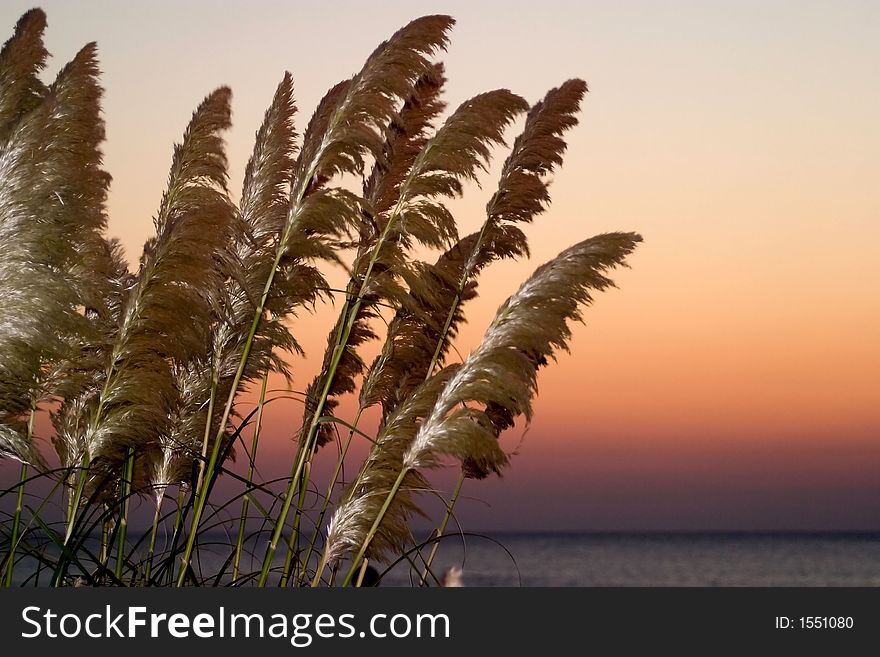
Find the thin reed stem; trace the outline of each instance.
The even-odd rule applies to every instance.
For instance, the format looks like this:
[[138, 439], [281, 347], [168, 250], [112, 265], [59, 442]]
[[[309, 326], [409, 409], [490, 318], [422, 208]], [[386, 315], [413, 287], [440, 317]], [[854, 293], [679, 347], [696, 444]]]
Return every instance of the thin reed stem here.
[[147, 557], [145, 565], [144, 578], [146, 587], [150, 585], [150, 580], [154, 555], [154, 553], [161, 513], [161, 507], [164, 496], [157, 498], [156, 508], [152, 523]]
[[[336, 485], [353, 438], [358, 422], [363, 411], [363, 407], [359, 407], [355, 418], [352, 423], [353, 427], [350, 431], [344, 444], [327, 487], [327, 491], [324, 498], [315, 529], [310, 539], [303, 561], [304, 564], [308, 564], [314, 549], [317, 538], [319, 534], [331, 500], [333, 491]], [[305, 568], [300, 573], [297, 583], [299, 586], [303, 583], [305, 576]]]
[[216, 366], [212, 368], [212, 379], [207, 411], [207, 417], [204, 434], [197, 480], [196, 491], [200, 491], [202, 487], [202, 483], [205, 471], [205, 465], [207, 458], [207, 454], [212, 425], [213, 412], [216, 401], [218, 382], [218, 375]]
[[[426, 373], [426, 380], [431, 377], [438, 362], [449, 331], [462, 298], [463, 293], [469, 277], [467, 266], [465, 266], [454, 298], [447, 315], [446, 319], [433, 355]], [[482, 244], [488, 224], [488, 222], [484, 222], [482, 225], [473, 249], [472, 254], [478, 254]]]
[[[299, 498], [290, 535], [287, 542], [287, 549], [281, 578], [279, 584], [280, 587], [286, 587], [290, 577], [290, 572], [292, 567], [294, 554], [298, 554], [299, 535], [302, 513], [305, 503], [305, 499], [308, 489], [304, 487], [299, 490]], [[311, 465], [311, 461], [306, 461], [304, 468], [303, 478], [307, 481], [310, 477]], [[304, 572], [306, 567], [306, 562], [299, 562], [300, 572]]]
[[[437, 364], [449, 331], [468, 281], [468, 272], [466, 266], [459, 281], [454, 299], [449, 309], [442, 331], [426, 373], [426, 380], [431, 377]], [[441, 524], [436, 533], [436, 540], [432, 546], [430, 554], [425, 562], [425, 567], [419, 585], [424, 587], [432, 564], [439, 546], [439, 540], [445, 530], [456, 503], [465, 478], [465, 470], [461, 469], [453, 494], [448, 505]], [[472, 254], [477, 254], [482, 245], [488, 222], [483, 222], [473, 249]]]
[[[263, 409], [267, 392], [268, 372], [263, 377], [257, 411], [246, 479], [249, 483], [253, 481], [257, 451], [262, 425]], [[246, 492], [243, 496], [232, 572], [232, 582], [236, 581], [238, 577], [246, 530], [247, 518], [250, 502], [250, 493]]]
[[174, 569], [173, 562], [179, 534], [182, 528], [184, 517], [184, 508], [186, 500], [186, 495], [183, 486], [179, 485], [176, 501], [175, 519], [172, 534], [171, 549], [172, 547], [171, 557], [172, 561], [170, 566], [167, 570], [167, 584], [170, 585], [174, 583]]
[[14, 564], [21, 518], [23, 508], [23, 504], [25, 484], [27, 478], [28, 466], [26, 463], [21, 463], [19, 483], [17, 494], [15, 511], [11, 530], [9, 550], [5, 565], [5, 574], [4, 583], [7, 588], [12, 586]]
[[[69, 500], [68, 518], [64, 542], [65, 548], [72, 535], [76, 519], [76, 515], [80, 505], [91, 465], [91, 456], [87, 445], [81, 461], [79, 476], [74, 494]], [[110, 389], [110, 382], [115, 369], [114, 365], [117, 354], [114, 352], [104, 383], [91, 424], [93, 429], [97, 427], [102, 416], [104, 405], [104, 401]]]
[[[73, 496], [69, 500], [67, 528], [66, 528], [64, 544], [66, 548], [72, 534], [76, 519], [76, 515], [80, 505], [91, 465], [91, 456], [87, 445], [81, 460], [79, 476]], [[114, 364], [118, 355], [114, 350], [107, 372], [101, 394], [98, 399], [98, 405], [91, 419], [91, 429], [97, 428], [103, 412], [105, 399], [110, 389], [111, 379], [116, 370]]]
[[361, 568], [359, 569], [357, 578], [355, 584], [355, 588], [360, 588], [362, 584], [369, 563], [369, 559], [365, 558], [364, 557]]
[[[286, 586], [292, 561], [293, 544], [298, 541], [298, 535], [305, 498], [308, 485], [310, 469], [309, 465], [314, 453], [313, 449], [303, 467], [304, 472], [303, 483], [299, 488], [298, 503], [294, 513], [294, 518], [292, 532], [287, 544], [287, 550], [280, 585], [282, 587]], [[342, 332], [338, 335], [334, 349], [334, 359], [337, 353], [341, 355], [349, 333]], [[316, 411], [316, 415], [322, 410], [332, 385], [332, 377], [329, 377], [326, 383], [322, 399]], [[304, 439], [298, 445], [296, 458], [298, 463], [302, 455], [308, 447], [309, 439]], [[351, 300], [351, 290], [347, 288], [345, 303], [341, 312], [341, 316], [346, 316]], [[307, 560], [306, 558], [297, 580], [301, 582], [305, 574]], [[313, 532], [309, 547], [309, 557], [315, 536]], [[320, 531], [321, 519], [316, 526], [315, 532]], [[338, 365], [339, 359], [337, 359], [333, 371]], [[315, 426], [315, 416], [313, 416], [313, 426]]]
[[[278, 243], [275, 257], [258, 304], [256, 308], [251, 326], [243, 348], [238, 368], [231, 384], [230, 391], [218, 429], [218, 433], [215, 440], [215, 455], [218, 449], [252, 347], [255, 335], [262, 317], [279, 266], [292, 232], [293, 223], [288, 221]], [[300, 207], [305, 196], [306, 191], [316, 172], [321, 153], [327, 148], [326, 137], [338, 123], [341, 109], [337, 108], [316, 156], [309, 165], [308, 169], [295, 192], [291, 194], [291, 209]], [[291, 502], [291, 496], [288, 492], [282, 506], [282, 514], [277, 523], [265, 555], [258, 586], [265, 586], [271, 564]], [[178, 586], [182, 585], [192, 552], [194, 537], [189, 536], [182, 561], [183, 567], [178, 580]], [[201, 498], [194, 512], [194, 520], [200, 520], [205, 503]], [[213, 457], [208, 466], [207, 476], [213, 476], [213, 469], [217, 463]], [[296, 465], [293, 475], [294, 479], [298, 478], [302, 466]], [[198, 527], [197, 521], [193, 526]]]
[[[299, 448], [298, 453], [284, 498], [281, 511], [275, 525], [272, 537], [267, 547], [258, 586], [265, 586], [277, 546], [283, 533], [283, 529], [292, 504], [294, 494], [299, 490], [298, 499], [302, 496], [301, 492], [307, 487], [308, 483], [302, 475], [306, 462], [310, 460], [314, 453], [314, 444], [318, 426], [333, 381], [333, 377], [343, 354], [345, 344], [356, 320], [362, 299], [359, 295], [340, 339], [335, 348], [328, 372], [331, 372], [326, 381], [311, 421], [309, 430]], [[374, 258], [370, 263], [368, 270], [368, 276], [374, 263]]]
[[64, 544], [66, 546], [72, 535], [75, 524], [77, 512], [82, 500], [90, 465], [90, 459], [87, 450], [83, 457], [78, 474], [77, 483], [72, 495], [68, 499], [68, 516]]
[[109, 522], [108, 506], [105, 504], [103, 505], [104, 517], [101, 523], [101, 542], [99, 554], [99, 559], [101, 566], [106, 567], [108, 563], [110, 551], [109, 540], [110, 531], [109, 526]]
[[[19, 483], [9, 545], [9, 552], [6, 564], [5, 581], [5, 587], [11, 587], [15, 560], [15, 554], [19, 538], [19, 534], [28, 469], [27, 463], [22, 462], [20, 470]], [[32, 446], [33, 432], [33, 427], [36, 411], [33, 405], [30, 411], [27, 425], [26, 442], [28, 446]]]
[[121, 491], [121, 504], [119, 512], [119, 523], [117, 541], [117, 557], [115, 571], [116, 578], [121, 580], [125, 557], [125, 549], [132, 483], [134, 468], [134, 451], [133, 447], [127, 447]]
[[435, 531], [435, 539], [428, 557], [426, 561], [422, 575], [420, 579], [419, 586], [425, 586], [430, 573], [430, 569], [439, 547], [439, 543], [440, 539], [444, 534], [449, 521], [451, 519], [454, 507], [459, 497], [465, 477], [463, 468], [460, 472], [441, 524]]

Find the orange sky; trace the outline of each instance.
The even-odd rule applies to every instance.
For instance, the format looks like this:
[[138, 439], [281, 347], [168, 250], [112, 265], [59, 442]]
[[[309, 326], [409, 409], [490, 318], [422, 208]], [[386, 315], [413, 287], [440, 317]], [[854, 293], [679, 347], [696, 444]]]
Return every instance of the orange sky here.
[[[234, 91], [234, 128], [228, 135], [233, 189], [237, 189], [262, 114], [285, 68], [294, 73], [300, 130], [326, 88], [355, 71], [375, 45], [407, 20], [425, 13], [448, 12], [458, 19], [446, 61], [449, 105], [490, 88], [505, 86], [533, 101], [567, 77], [583, 77], [591, 87], [563, 167], [554, 178], [552, 208], [529, 228], [533, 261], [501, 264], [487, 271], [458, 345], [463, 354], [474, 347], [497, 306], [536, 266], [573, 242], [606, 230], [638, 230], [646, 238], [626, 269], [614, 276], [620, 287], [600, 296], [557, 365], [542, 371], [535, 420], [503, 481], [470, 485], [462, 519], [478, 528], [697, 529], [880, 528], [880, 184], [880, 40], [880, 5], [863, 2], [620, 3], [516, 2], [409, 2], [373, 3], [335, 2], [332, 15], [320, 3], [266, 2], [41, 3], [48, 14], [52, 74], [90, 39], [98, 41], [106, 90], [106, 167], [114, 177], [110, 201], [111, 233], [122, 238], [132, 260], [151, 231], [172, 151], [194, 107], [214, 87], [227, 83]], [[296, 362], [296, 388], [306, 387], [335, 311], [326, 307], [295, 325], [313, 364]], [[280, 404], [270, 415], [274, 452], [288, 454], [300, 410]], [[463, 235], [479, 224], [493, 178], [456, 205]], [[13, 0], [0, 6], [0, 21], [7, 33], [29, 4]], [[512, 450], [520, 433], [504, 438]]]

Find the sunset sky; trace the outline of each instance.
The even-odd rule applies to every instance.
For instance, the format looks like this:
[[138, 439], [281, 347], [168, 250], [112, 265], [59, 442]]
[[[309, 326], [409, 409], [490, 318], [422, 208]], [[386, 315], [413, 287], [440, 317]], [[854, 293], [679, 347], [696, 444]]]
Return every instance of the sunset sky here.
[[[463, 356], [475, 347], [498, 305], [539, 265], [573, 243], [606, 230], [636, 230], [645, 237], [626, 269], [612, 274], [619, 288], [601, 294], [574, 331], [570, 352], [541, 372], [534, 421], [524, 437], [521, 427], [504, 437], [504, 446], [518, 452], [503, 479], [468, 483], [457, 515], [467, 529], [743, 529], [880, 529], [880, 38], [880, 4], [873, 2], [558, 2], [259, 2], [46, 2], [49, 78], [87, 42], [96, 40], [104, 73], [107, 169], [114, 178], [109, 202], [110, 234], [120, 237], [133, 264], [152, 228], [173, 149], [199, 100], [220, 84], [233, 88], [234, 128], [227, 134], [232, 188], [237, 193], [258, 124], [285, 69], [293, 74], [300, 132], [326, 88], [357, 71], [374, 46], [415, 16], [446, 12], [457, 19], [445, 61], [449, 108], [482, 91], [505, 86], [533, 102], [565, 79], [581, 76], [591, 87], [562, 166], [553, 179], [553, 206], [528, 229], [533, 259], [487, 269], [457, 345]], [[264, 476], [284, 474], [302, 409], [284, 401], [268, 413]], [[326, 305], [293, 325], [310, 358], [294, 360], [294, 389], [304, 389], [312, 377], [337, 311]], [[463, 235], [478, 227], [497, 178], [490, 176], [454, 205]], [[7, 0], [0, 7], [3, 41], [31, 2]]]

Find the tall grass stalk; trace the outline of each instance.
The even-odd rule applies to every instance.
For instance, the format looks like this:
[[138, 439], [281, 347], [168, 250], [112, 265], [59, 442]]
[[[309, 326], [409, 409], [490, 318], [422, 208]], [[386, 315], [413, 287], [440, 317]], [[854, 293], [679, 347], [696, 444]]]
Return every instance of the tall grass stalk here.
[[[302, 561], [308, 565], [314, 552], [317, 540], [324, 525], [325, 518], [333, 497], [333, 493], [338, 483], [349, 450], [361, 416], [364, 408], [359, 408], [343, 444], [328, 483], [315, 526], [315, 531], [311, 534], [305, 554]], [[304, 584], [306, 577], [306, 570], [302, 568], [297, 582], [298, 586]]]
[[195, 488], [197, 492], [202, 490], [202, 486], [205, 474], [205, 469], [208, 456], [208, 450], [211, 433], [213, 413], [217, 395], [218, 379], [216, 368], [212, 368], [210, 393], [207, 410], [207, 417], [202, 444], [201, 457], [198, 462], [198, 471], [197, 482]]
[[[302, 502], [309, 483], [304, 471], [307, 463], [313, 458], [316, 447], [316, 434], [322, 418], [324, 409], [338, 366], [343, 354], [353, 327], [358, 317], [358, 312], [363, 302], [363, 292], [372, 272], [378, 253], [377, 249], [368, 265], [362, 290], [348, 314], [344, 329], [334, 350], [330, 365], [327, 371], [326, 381], [319, 397], [304, 439], [299, 445], [294, 467], [287, 490], [284, 495], [284, 503], [280, 514], [276, 521], [275, 530], [266, 552], [263, 567], [258, 585], [263, 587], [267, 582], [270, 566], [287, 518], [294, 495]], [[387, 227], [380, 241], [380, 245], [388, 233]]]
[[166, 569], [167, 577], [166, 585], [173, 585], [175, 580], [174, 578], [176, 555], [176, 550], [181, 532], [182, 532], [185, 518], [185, 512], [186, 492], [183, 485], [179, 485], [176, 498], [175, 515], [170, 543], [171, 545], [171, 565]]
[[129, 446], [126, 453], [120, 496], [120, 503], [119, 516], [117, 530], [117, 554], [115, 574], [121, 581], [125, 562], [127, 531], [134, 470], [135, 455], [134, 448]]
[[9, 551], [4, 563], [4, 582], [6, 587], [11, 587], [12, 585], [16, 551], [18, 543], [25, 488], [28, 472], [28, 467], [26, 463], [22, 463], [20, 467], [20, 474], [15, 508], [9, 542]]
[[424, 568], [419, 583], [420, 586], [424, 586], [427, 582], [428, 577], [431, 572], [431, 567], [438, 550], [441, 539], [444, 535], [449, 521], [452, 517], [453, 511], [461, 492], [465, 478], [465, 471], [461, 469], [446, 509], [442, 520], [440, 524], [433, 534], [433, 539], [431, 549], [425, 563]]
[[[375, 270], [387, 246], [404, 239], [405, 231], [397, 225], [403, 222], [405, 213], [420, 196], [427, 198], [450, 196], [459, 188], [459, 180], [473, 176], [476, 169], [489, 159], [488, 143], [503, 143], [501, 136], [503, 129], [522, 108], [524, 101], [504, 89], [484, 94], [464, 103], [422, 147], [399, 187], [397, 200], [384, 219], [384, 226], [375, 243], [370, 247], [369, 258], [364, 272], [358, 283], [357, 297], [348, 313], [328, 367], [321, 373], [325, 383], [315, 403], [308, 430], [300, 447], [303, 453], [300, 458], [311, 460], [318, 446], [317, 431], [343, 355], [348, 348], [353, 329], [361, 318], [361, 310]], [[442, 218], [445, 207], [438, 203], [433, 217], [435, 234], [423, 239], [430, 243], [441, 244], [446, 240]], [[474, 127], [473, 115], [476, 109], [484, 110], [492, 118], [470, 132], [465, 131]], [[445, 150], [451, 147], [460, 149], [463, 153], [451, 162], [444, 161]], [[431, 178], [439, 172], [446, 175], [445, 184], [438, 184]], [[468, 137], [458, 141], [456, 130], [461, 130]], [[308, 481], [305, 477], [300, 486], [301, 492], [307, 488]]]
[[299, 544], [302, 514], [302, 510], [305, 506], [306, 497], [308, 492], [308, 483], [310, 479], [311, 460], [307, 460], [304, 465], [303, 476], [304, 485], [299, 490], [299, 497], [292, 527], [286, 545], [285, 557], [279, 582], [280, 587], [286, 587], [291, 579], [291, 571], [296, 559], [298, 572], [303, 572], [306, 567], [306, 563], [299, 560], [300, 548]]
[[[20, 468], [15, 507], [9, 542], [9, 552], [5, 564], [4, 582], [6, 587], [11, 587], [15, 562], [15, 556], [18, 544], [28, 471], [28, 466], [26, 462], [22, 462]], [[33, 425], [37, 409], [31, 408], [27, 423], [26, 444], [31, 445], [33, 441]]]
[[[254, 480], [256, 462], [259, 440], [262, 428], [263, 411], [267, 392], [268, 374], [266, 373], [262, 380], [253, 435], [246, 476], [246, 480], [250, 482]], [[238, 579], [241, 560], [246, 531], [250, 501], [250, 493], [246, 492], [242, 498], [242, 506], [240, 514], [232, 571], [232, 581], [236, 583]]]
[[76, 473], [76, 483], [68, 498], [68, 508], [66, 528], [64, 539], [66, 544], [72, 538], [77, 518], [77, 513], [81, 505], [90, 467], [91, 461], [87, 452], [86, 452]]
[[110, 554], [110, 531], [109, 508], [107, 504], [103, 505], [104, 513], [104, 518], [101, 523], [101, 534], [99, 550], [99, 566], [106, 567], [109, 562]]
[[156, 501], [155, 509], [151, 525], [147, 556], [145, 561], [143, 579], [146, 586], [150, 586], [150, 579], [152, 574], [152, 570], [155, 552], [155, 548], [160, 525], [161, 513], [163, 497], [159, 497]]

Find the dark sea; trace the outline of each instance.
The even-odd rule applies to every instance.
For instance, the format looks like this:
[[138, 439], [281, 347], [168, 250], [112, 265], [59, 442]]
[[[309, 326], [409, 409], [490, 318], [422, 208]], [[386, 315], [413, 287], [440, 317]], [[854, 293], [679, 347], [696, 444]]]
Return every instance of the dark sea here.
[[[465, 586], [622, 587], [638, 586], [663, 587], [809, 586], [880, 586], [880, 533], [497, 533], [488, 538], [445, 539], [435, 561], [438, 573], [454, 565], [462, 568], [462, 581]], [[383, 578], [381, 586], [410, 586], [410, 568], [402, 565], [394, 568]]]
[[[462, 585], [468, 587], [824, 587], [880, 586], [880, 532], [876, 533], [506, 533], [487, 535], [449, 536], [442, 540], [432, 570], [438, 578], [452, 568], [460, 568]], [[230, 539], [227, 535], [215, 534], [203, 545], [195, 564], [204, 583], [211, 584], [217, 571], [229, 572]], [[381, 574], [380, 586], [417, 586], [423, 571], [415, 559], [388, 567], [374, 563]], [[23, 558], [15, 572], [15, 585], [48, 585], [51, 569], [39, 569], [35, 575], [36, 562]], [[255, 557], [243, 559], [242, 573], [259, 572], [264, 544], [252, 546]], [[97, 540], [92, 540], [91, 552], [98, 552]], [[226, 576], [219, 583], [227, 586], [230, 578]], [[277, 557], [278, 572], [284, 559]]]

